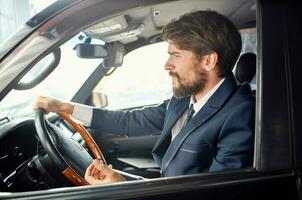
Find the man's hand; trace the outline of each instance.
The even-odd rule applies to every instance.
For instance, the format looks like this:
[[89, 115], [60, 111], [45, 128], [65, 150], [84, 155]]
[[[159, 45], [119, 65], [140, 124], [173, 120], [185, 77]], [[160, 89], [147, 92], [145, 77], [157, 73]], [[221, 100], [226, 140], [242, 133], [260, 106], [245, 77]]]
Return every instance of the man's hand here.
[[33, 110], [37, 110], [38, 108], [42, 108], [46, 110], [48, 112], [53, 112], [57, 113], [60, 112], [64, 112], [70, 114], [72, 114], [74, 107], [73, 105], [69, 103], [65, 103], [58, 100], [47, 97], [41, 97], [41, 96], [37, 98], [35, 103], [33, 106]]
[[86, 171], [85, 175], [85, 179], [88, 183], [92, 185], [96, 185], [112, 183], [126, 181], [124, 177], [123, 177], [112, 169], [112, 165], [106, 166], [108, 165], [103, 164], [103, 162], [98, 160], [94, 160], [89, 166]]

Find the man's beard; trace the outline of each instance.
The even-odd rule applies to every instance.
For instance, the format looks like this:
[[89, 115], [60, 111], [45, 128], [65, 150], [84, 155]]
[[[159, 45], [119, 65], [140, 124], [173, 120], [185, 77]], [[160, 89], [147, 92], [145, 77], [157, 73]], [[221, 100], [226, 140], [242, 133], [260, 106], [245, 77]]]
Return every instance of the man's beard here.
[[177, 87], [173, 87], [173, 93], [176, 98], [180, 98], [188, 96], [194, 95], [204, 90], [206, 84], [208, 80], [207, 72], [204, 69], [200, 71], [195, 70], [196, 75], [196, 79], [194, 80], [192, 84], [184, 85], [181, 80], [180, 75], [175, 72], [170, 72], [169, 74], [177, 79], [178, 83], [178, 85]]

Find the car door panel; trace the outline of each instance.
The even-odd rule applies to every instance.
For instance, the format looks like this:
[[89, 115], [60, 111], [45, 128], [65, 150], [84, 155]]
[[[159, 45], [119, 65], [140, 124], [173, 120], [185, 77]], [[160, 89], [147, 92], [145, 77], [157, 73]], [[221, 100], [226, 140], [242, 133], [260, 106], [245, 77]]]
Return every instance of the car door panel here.
[[109, 187], [105, 186], [91, 187], [86, 187], [76, 190], [68, 188], [62, 193], [56, 193], [56, 190], [46, 192], [19, 194], [15, 194], [4, 199], [19, 199], [23, 198], [32, 199], [36, 198], [43, 199], [129, 199], [138, 199], [142, 200], [159, 199], [173, 199], [177, 200], [186, 199], [197, 199], [210, 200], [221, 199], [225, 200], [238, 199], [252, 200], [257, 199], [287, 199], [294, 200], [298, 199], [298, 194], [296, 189], [296, 183], [293, 171], [273, 172], [275, 173], [258, 172], [252, 169], [246, 169], [234, 172], [216, 173], [211, 173], [199, 175], [177, 177], [161, 179], [155, 179], [148, 181], [148, 185], [145, 181], [130, 181], [125, 184], [116, 184]]

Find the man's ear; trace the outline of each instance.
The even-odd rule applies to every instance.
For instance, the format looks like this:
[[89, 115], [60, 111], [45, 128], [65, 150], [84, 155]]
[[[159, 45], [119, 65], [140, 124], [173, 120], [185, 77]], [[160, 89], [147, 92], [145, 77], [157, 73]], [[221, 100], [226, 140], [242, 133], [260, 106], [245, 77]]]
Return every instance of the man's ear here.
[[218, 62], [218, 54], [215, 52], [213, 52], [208, 54], [204, 56], [203, 57], [203, 65], [205, 70], [209, 72], [215, 69], [216, 66]]

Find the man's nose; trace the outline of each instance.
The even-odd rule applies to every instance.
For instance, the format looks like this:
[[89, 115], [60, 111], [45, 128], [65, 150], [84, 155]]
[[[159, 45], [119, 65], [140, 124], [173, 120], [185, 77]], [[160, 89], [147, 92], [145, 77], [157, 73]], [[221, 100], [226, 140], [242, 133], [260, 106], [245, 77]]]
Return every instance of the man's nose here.
[[168, 71], [169, 71], [175, 68], [173, 64], [170, 60], [170, 57], [166, 62], [164, 66], [164, 69]]

